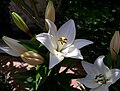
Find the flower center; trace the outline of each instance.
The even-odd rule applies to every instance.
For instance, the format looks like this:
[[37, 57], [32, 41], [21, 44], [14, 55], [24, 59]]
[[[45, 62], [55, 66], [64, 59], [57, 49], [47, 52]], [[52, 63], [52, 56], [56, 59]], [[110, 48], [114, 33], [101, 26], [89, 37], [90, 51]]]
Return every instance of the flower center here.
[[100, 75], [96, 75], [95, 80], [96, 83], [101, 84], [105, 84], [108, 80], [107, 78], [106, 80], [103, 74], [98, 74]]
[[67, 44], [67, 38], [65, 37], [60, 37], [58, 41], [60, 41], [63, 46], [66, 42]]

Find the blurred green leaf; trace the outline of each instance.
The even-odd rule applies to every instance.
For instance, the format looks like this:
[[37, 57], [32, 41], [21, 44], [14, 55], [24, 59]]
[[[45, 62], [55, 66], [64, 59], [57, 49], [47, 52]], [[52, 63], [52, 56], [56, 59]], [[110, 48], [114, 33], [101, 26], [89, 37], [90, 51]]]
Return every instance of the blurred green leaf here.
[[109, 52], [107, 56], [106, 54], [105, 60], [106, 61], [104, 61], [107, 66], [111, 69], [113, 68], [113, 61], [111, 57], [111, 54]]
[[118, 69], [120, 69], [120, 55], [117, 55], [116, 64]]
[[35, 69], [31, 69], [33, 70], [28, 70], [20, 72], [16, 72], [15, 75], [18, 76], [18, 75], [21, 76], [30, 76], [34, 77], [35, 75]]
[[26, 48], [31, 51], [38, 51], [39, 49], [39, 44], [41, 44], [37, 41], [33, 41], [25, 40], [20, 40], [19, 44], [20, 43], [21, 44]]

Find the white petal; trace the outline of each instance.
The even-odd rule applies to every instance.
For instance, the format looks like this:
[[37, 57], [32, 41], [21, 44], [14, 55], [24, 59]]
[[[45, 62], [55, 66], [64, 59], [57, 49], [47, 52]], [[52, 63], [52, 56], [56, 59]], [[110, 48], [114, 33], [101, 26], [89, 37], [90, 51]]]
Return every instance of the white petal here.
[[84, 78], [80, 79], [78, 79], [78, 81], [86, 86], [86, 87], [91, 88], [95, 88], [99, 86], [100, 85], [95, 82], [94, 81], [94, 76], [92, 75], [88, 75]]
[[85, 39], [76, 39], [73, 44], [75, 47], [79, 49], [90, 44], [93, 44], [93, 42]]
[[11, 50], [18, 52], [18, 54], [21, 54], [27, 51], [27, 49], [25, 47], [18, 43], [19, 41], [5, 36], [3, 37], [2, 38], [7, 45], [11, 48]]
[[96, 67], [92, 64], [85, 61], [81, 61], [82, 65], [85, 70], [87, 74], [91, 74], [95, 75], [99, 74], [99, 72]]
[[96, 67], [99, 71], [101, 73], [105, 75], [105, 77], [109, 77], [109, 75], [111, 75], [109, 68], [104, 64], [103, 60], [105, 56], [99, 56], [94, 63], [94, 67], [95, 65]]
[[119, 79], [120, 79], [120, 70], [118, 69], [112, 69], [111, 72], [112, 70], [112, 75], [111, 82], [114, 83]]
[[52, 42], [51, 43], [55, 50], [56, 48], [57, 50], [57, 45], [56, 36], [57, 30], [56, 26], [53, 22], [48, 19], [46, 19], [46, 21], [48, 24], [49, 28], [49, 32], [47, 33], [51, 36], [49, 37], [51, 41], [52, 39]]
[[101, 86], [100, 86], [97, 88], [93, 88], [89, 91], [109, 91], [108, 87], [109, 86], [105, 84]]
[[[58, 37], [57, 41], [58, 40], [59, 40], [60, 37], [64, 37], [67, 38], [67, 42], [63, 47], [63, 48], [67, 48], [66, 47], [71, 45], [73, 42], [75, 38], [76, 32], [74, 21], [72, 19], [70, 20], [61, 26], [57, 33]], [[58, 45], [61, 46], [62, 46], [61, 42], [58, 41]]]
[[78, 59], [83, 59], [83, 57], [80, 52], [81, 51], [76, 48], [72, 46], [71, 46], [69, 47], [68, 47], [61, 52], [63, 53], [65, 57], [77, 58]]
[[48, 24], [49, 28], [49, 32], [47, 32], [51, 35], [56, 36], [57, 30], [56, 26], [53, 22], [48, 19], [45, 19]]
[[12, 56], [18, 57], [22, 54], [18, 52], [13, 50], [9, 47], [0, 47], [0, 49], [7, 53], [8, 54]]
[[51, 43], [54, 49], [57, 49], [57, 44], [56, 40], [54, 36], [50, 35], [49, 38], [50, 41], [51, 39]]
[[51, 42], [52, 42], [52, 39], [51, 41], [49, 37], [51, 36], [46, 33], [40, 33], [42, 34], [38, 34], [36, 37], [36, 39], [42, 43], [48, 50], [54, 54], [55, 49], [54, 48]]
[[51, 53], [50, 54], [50, 58], [49, 69], [53, 68], [53, 67], [63, 60], [65, 58], [59, 53], [55, 54], [55, 55]]

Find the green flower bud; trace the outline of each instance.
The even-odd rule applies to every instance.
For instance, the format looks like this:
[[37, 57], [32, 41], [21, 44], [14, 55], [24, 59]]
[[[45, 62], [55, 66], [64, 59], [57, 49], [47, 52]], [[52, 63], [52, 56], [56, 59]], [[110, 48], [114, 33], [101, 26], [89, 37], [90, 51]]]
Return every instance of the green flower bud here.
[[15, 24], [23, 31], [29, 35], [32, 36], [32, 35], [29, 31], [29, 29], [25, 22], [24, 21], [21, 16], [19, 16], [16, 12], [12, 12], [12, 18]]

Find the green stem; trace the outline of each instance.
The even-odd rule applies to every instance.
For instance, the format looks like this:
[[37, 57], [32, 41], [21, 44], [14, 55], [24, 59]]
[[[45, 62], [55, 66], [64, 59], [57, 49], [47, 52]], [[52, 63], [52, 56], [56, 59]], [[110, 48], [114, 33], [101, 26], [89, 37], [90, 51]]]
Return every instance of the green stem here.
[[41, 25], [37, 19], [30, 14], [30, 12], [28, 12], [28, 10], [23, 6], [19, 0], [15, 1], [17, 0], [13, 0], [13, 1], [18, 7], [19, 8], [26, 14], [29, 18], [30, 19], [39, 27], [43, 30], [44, 30], [44, 27], [42, 26]]
[[37, 8], [35, 4], [35, 1], [33, 0], [29, 0], [32, 7], [33, 7], [33, 11], [37, 20], [39, 20], [39, 14]]
[[62, 0], [59, 0], [58, 6], [57, 6], [56, 10], [57, 12], [62, 3]]

